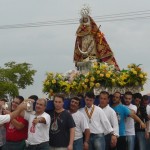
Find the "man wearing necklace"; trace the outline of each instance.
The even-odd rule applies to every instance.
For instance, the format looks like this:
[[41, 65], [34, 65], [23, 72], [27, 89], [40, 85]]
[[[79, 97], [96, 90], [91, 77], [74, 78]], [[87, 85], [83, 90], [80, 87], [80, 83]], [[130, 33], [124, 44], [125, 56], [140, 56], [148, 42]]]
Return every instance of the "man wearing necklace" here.
[[[73, 150], [88, 150], [89, 145], [87, 144], [89, 143], [90, 131], [87, 121], [84, 115], [78, 110], [80, 106], [80, 99], [77, 97], [73, 97], [70, 102], [70, 106], [69, 111], [71, 114], [74, 120], [76, 125], [75, 130], [75, 135], [74, 139]], [[84, 142], [83, 139], [83, 132], [84, 134]]]
[[63, 107], [64, 101], [64, 96], [62, 94], [58, 94], [54, 96], [54, 111], [49, 112], [49, 113], [51, 117], [51, 121], [49, 133], [50, 139], [49, 143], [50, 145], [50, 150], [73, 150], [73, 144], [75, 132], [75, 124], [73, 119], [70, 113], [66, 110], [65, 111]]
[[85, 102], [86, 106], [85, 107], [81, 109], [81, 111], [85, 116], [88, 122], [91, 134], [90, 133], [89, 150], [105, 150], [105, 142], [104, 133], [105, 135], [108, 134], [113, 133], [113, 130], [103, 110], [99, 107], [94, 105], [94, 99], [95, 97], [93, 92], [87, 92], [85, 96]]

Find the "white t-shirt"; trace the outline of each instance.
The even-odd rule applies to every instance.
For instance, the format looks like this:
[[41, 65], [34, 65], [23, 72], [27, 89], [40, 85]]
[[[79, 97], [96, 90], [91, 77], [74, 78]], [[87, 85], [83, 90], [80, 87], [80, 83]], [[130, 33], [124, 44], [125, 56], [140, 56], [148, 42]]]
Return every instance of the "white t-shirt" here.
[[4, 124], [5, 123], [10, 122], [10, 115], [8, 114], [4, 115], [0, 115], [0, 124]]
[[[146, 109], [147, 114], [150, 118], [150, 106], [148, 105], [147, 104]], [[148, 122], [149, 127], [148, 128], [148, 132], [150, 132], [150, 119]]]
[[119, 132], [118, 119], [115, 111], [108, 105], [106, 107], [102, 108], [102, 109], [107, 117], [111, 125], [114, 130], [114, 133], [118, 136], [119, 136]]
[[[103, 110], [99, 107], [94, 105], [95, 107], [94, 111], [92, 115], [91, 119], [90, 121], [85, 111], [85, 108], [81, 108], [80, 110], [84, 115], [88, 123], [90, 130], [91, 133], [98, 134], [102, 133], [107, 134], [108, 134], [113, 131], [113, 130]], [[89, 113], [91, 112], [93, 105], [91, 108], [87, 108]]]
[[79, 111], [78, 111], [74, 113], [73, 112], [72, 116], [74, 120], [76, 126], [75, 129], [75, 135], [74, 140], [75, 140], [79, 139], [83, 137], [83, 131], [84, 133], [85, 129], [89, 129], [89, 127], [86, 119], [84, 115]]
[[[25, 111], [24, 119], [28, 120], [29, 123], [28, 128], [28, 138], [27, 140], [30, 145], [33, 145], [40, 144], [40, 143], [49, 141], [49, 136], [50, 120], [50, 115], [44, 112], [42, 115], [37, 116], [33, 114], [29, 113]], [[35, 125], [35, 128], [32, 124], [32, 122], [35, 117], [44, 117], [46, 121], [46, 124], [42, 123], [37, 123], [37, 125]]]
[[[125, 128], [127, 137], [129, 135], [135, 135], [135, 132], [134, 121], [131, 117], [127, 117], [125, 120]], [[126, 105], [129, 109], [134, 111], [136, 114], [137, 110], [137, 107], [135, 105], [131, 104], [128, 106]]]

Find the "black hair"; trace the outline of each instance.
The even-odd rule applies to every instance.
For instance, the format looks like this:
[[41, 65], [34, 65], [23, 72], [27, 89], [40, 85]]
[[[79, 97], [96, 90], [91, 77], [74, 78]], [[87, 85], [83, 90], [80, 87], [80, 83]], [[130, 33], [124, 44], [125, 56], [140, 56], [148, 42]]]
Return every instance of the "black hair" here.
[[101, 94], [107, 95], [109, 99], [109, 93], [106, 91], [101, 91], [99, 96], [99, 98]]
[[0, 99], [0, 101], [6, 102], [8, 101], [4, 98]]
[[65, 95], [63, 93], [59, 93], [54, 95], [54, 101], [56, 97], [61, 98], [63, 101], [63, 103], [65, 99]]
[[14, 97], [20, 100], [20, 104], [21, 103], [24, 101], [24, 97], [19, 95], [19, 96]]
[[85, 95], [85, 97], [93, 98], [94, 100], [95, 96], [93, 92], [87, 92]]
[[142, 99], [142, 94], [140, 93], [135, 93], [133, 97], [134, 97], [135, 100], [137, 98]]
[[72, 97], [71, 100], [73, 100], [73, 99], [79, 102], [79, 107], [81, 104], [81, 102], [79, 97]]
[[120, 94], [120, 100], [122, 96], [122, 94], [120, 92], [117, 91], [112, 95], [115, 96], [113, 95], [117, 93]]
[[38, 100], [38, 96], [36, 95], [32, 95], [27, 98], [32, 99], [36, 101]]
[[148, 95], [143, 95], [142, 100], [142, 101], [145, 100], [149, 100], [149, 99]]
[[133, 96], [133, 95], [131, 91], [127, 91], [126, 93], [125, 91], [124, 97], [125, 95], [129, 95]]

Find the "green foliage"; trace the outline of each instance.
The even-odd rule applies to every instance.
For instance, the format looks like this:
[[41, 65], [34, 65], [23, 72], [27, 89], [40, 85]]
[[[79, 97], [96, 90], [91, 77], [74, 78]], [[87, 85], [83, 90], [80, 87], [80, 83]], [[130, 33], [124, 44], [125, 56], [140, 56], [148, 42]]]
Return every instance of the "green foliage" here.
[[0, 97], [5, 97], [7, 95], [14, 97], [14, 96], [18, 95], [19, 88], [20, 89], [25, 89], [27, 85], [32, 85], [34, 80], [33, 77], [35, 75], [36, 71], [31, 69], [31, 64], [25, 63], [20, 63], [16, 64], [16, 62], [9, 62], [4, 64], [5, 67], [3, 68], [0, 67]]

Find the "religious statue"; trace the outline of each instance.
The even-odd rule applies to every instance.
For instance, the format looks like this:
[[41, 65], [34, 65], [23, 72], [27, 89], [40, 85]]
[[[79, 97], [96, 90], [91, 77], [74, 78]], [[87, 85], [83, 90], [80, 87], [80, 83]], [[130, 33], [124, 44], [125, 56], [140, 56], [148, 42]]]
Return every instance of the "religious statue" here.
[[118, 65], [114, 57], [113, 53], [106, 40], [103, 33], [100, 31], [100, 27], [98, 27], [94, 21], [89, 15], [90, 11], [88, 7], [81, 9], [81, 14], [80, 25], [77, 30], [76, 33], [76, 39], [74, 53], [74, 61], [77, 68], [82, 71], [84, 70], [87, 71], [86, 69], [89, 69], [91, 62], [96, 61], [101, 62], [105, 62], [111, 65], [114, 65], [116, 69], [116, 70], [120, 70]]

